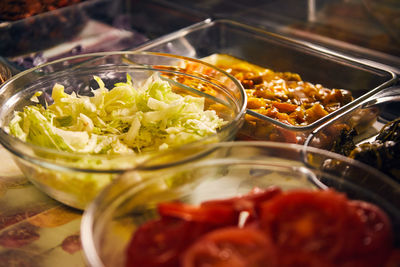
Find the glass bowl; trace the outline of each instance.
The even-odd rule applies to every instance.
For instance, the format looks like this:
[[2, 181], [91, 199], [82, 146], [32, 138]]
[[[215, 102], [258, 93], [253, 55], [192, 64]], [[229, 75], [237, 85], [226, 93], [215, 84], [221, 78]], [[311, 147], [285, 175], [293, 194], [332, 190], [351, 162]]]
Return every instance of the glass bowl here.
[[[188, 140], [182, 143], [194, 142], [203, 144], [233, 139], [237, 130], [242, 126], [245, 109], [246, 98], [243, 88], [234, 78], [210, 65], [196, 60], [170, 54], [138, 52], [102, 52], [71, 57], [62, 59], [22, 72], [5, 82], [0, 89], [0, 100], [2, 104], [0, 108], [0, 142], [6, 149], [12, 153], [16, 162], [28, 179], [41, 190], [53, 198], [65, 204], [82, 210], [101, 189], [117, 175], [133, 167], [141, 160], [159, 151], [150, 151], [134, 154], [119, 154], [115, 155], [65, 152], [29, 144], [9, 134], [7, 128], [13, 116], [15, 111], [21, 111], [26, 105], [36, 105], [38, 100], [43, 106], [52, 102], [51, 93], [55, 82], [64, 85], [66, 93], [74, 92], [80, 95], [92, 95], [92, 89], [100, 87], [94, 79], [94, 75], [100, 77], [105, 84], [106, 88], [112, 88], [116, 82], [125, 82], [128, 73], [134, 82], [146, 81], [151, 75], [156, 75], [169, 82], [175, 92], [183, 96], [190, 95], [197, 97], [204, 97], [204, 110], [214, 110], [219, 117], [228, 122], [215, 133], [198, 140]], [[196, 72], [184, 71], [183, 67], [187, 64], [197, 64], [204, 68], [198, 68]], [[218, 74], [212, 78], [207, 76], [206, 69]], [[207, 94], [200, 90], [207, 88]], [[38, 92], [42, 92], [40, 96], [36, 99]]]
[[[331, 187], [340, 192], [345, 192], [350, 199], [365, 200], [376, 204], [388, 213], [392, 221], [397, 241], [399, 236], [400, 210], [399, 187], [387, 177], [374, 169], [360, 163], [330, 152], [288, 143], [253, 141], [243, 141], [241, 142], [224, 142], [213, 144], [203, 148], [194, 146], [189, 149], [178, 149], [172, 154], [160, 154], [138, 166], [136, 170], [124, 174], [103, 190], [88, 207], [83, 216], [81, 227], [81, 238], [85, 255], [89, 266], [124, 266], [126, 247], [132, 235], [140, 224], [157, 217], [154, 211], [157, 203], [177, 200], [191, 204], [198, 204], [206, 200], [228, 198], [247, 193], [255, 187], [264, 188], [271, 186], [278, 186], [283, 190], [299, 189], [322, 190]], [[340, 162], [346, 169], [335, 170], [324, 168], [324, 164], [327, 160]], [[372, 180], [380, 186], [364, 187]]]

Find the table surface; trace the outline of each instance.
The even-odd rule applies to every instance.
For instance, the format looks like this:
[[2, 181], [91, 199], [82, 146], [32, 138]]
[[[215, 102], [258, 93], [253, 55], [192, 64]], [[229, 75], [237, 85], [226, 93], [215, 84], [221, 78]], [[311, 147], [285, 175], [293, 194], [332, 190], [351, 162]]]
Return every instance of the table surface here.
[[53, 267], [55, 266], [60, 267], [75, 267], [86, 266], [80, 241], [80, 225], [82, 212], [68, 207], [50, 198], [46, 194], [42, 193], [25, 178], [13, 161], [11, 154], [2, 147], [0, 147], [0, 156], [1, 160], [0, 169], [0, 267], [12, 267], [16, 266], [31, 267], [46, 266]]

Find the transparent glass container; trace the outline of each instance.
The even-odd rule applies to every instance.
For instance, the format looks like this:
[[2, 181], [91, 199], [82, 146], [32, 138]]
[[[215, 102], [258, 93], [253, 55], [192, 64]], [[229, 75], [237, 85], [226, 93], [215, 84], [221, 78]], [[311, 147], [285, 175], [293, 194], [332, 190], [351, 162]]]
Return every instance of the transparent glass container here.
[[[305, 126], [296, 126], [283, 123], [276, 119], [248, 110], [245, 122], [238, 135], [240, 139], [262, 140], [273, 141], [272, 137], [279, 136], [290, 136], [286, 138], [281, 138], [283, 142], [304, 143], [308, 134], [328, 121], [338, 119], [347, 111], [352, 110], [352, 126], [367, 128], [376, 120], [377, 116], [375, 110], [364, 109], [361, 111], [357, 108], [363, 101], [384, 89], [396, 83], [398, 79], [392, 67], [369, 60], [359, 58], [299, 39], [291, 38], [248, 25], [236, 21], [223, 19], [209, 19], [153, 40], [133, 49], [140, 50], [164, 52], [201, 59], [214, 54], [227, 54], [250, 63], [279, 72], [290, 72], [299, 74], [303, 81], [319, 84], [327, 88], [346, 89], [352, 93], [354, 100], [331, 113]], [[364, 117], [363, 121], [359, 117]]]
[[[345, 193], [351, 199], [360, 199], [374, 203], [386, 211], [392, 220], [397, 240], [399, 240], [400, 206], [399, 189], [397, 184], [383, 174], [370, 167], [336, 154], [314, 148], [308, 148], [295, 144], [272, 142], [225, 142], [176, 150], [173, 154], [167, 153], [152, 158], [142, 164], [135, 170], [124, 174], [103, 190], [85, 211], [81, 226], [81, 238], [85, 255], [89, 266], [124, 266], [126, 247], [132, 235], [140, 224], [157, 217], [155, 207], [161, 202], [180, 201], [191, 204], [198, 204], [206, 200], [228, 198], [248, 193], [253, 187], [265, 188], [272, 186], [277, 186], [284, 190], [300, 189], [315, 190], [323, 190], [329, 187]], [[326, 163], [333, 161], [338, 163], [339, 168], [327, 168]]]
[[[74, 92], [80, 95], [90, 95], [93, 89], [99, 87], [93, 77], [95, 75], [102, 79], [107, 88], [112, 88], [116, 82], [125, 82], [127, 72], [135, 82], [143, 81], [152, 75], [158, 74], [164, 79], [168, 80], [175, 91], [182, 95], [189, 95], [205, 97], [205, 110], [215, 110], [217, 115], [228, 122], [215, 133], [195, 142], [203, 144], [233, 139], [237, 131], [243, 123], [246, 99], [242, 86], [232, 77], [208, 64], [202, 63], [196, 60], [167, 54], [134, 52], [104, 52], [77, 56], [61, 59], [20, 73], [5, 82], [0, 89], [0, 100], [2, 104], [0, 108], [0, 142], [6, 149], [12, 153], [16, 162], [28, 179], [41, 190], [60, 202], [76, 208], [83, 209], [105, 185], [111, 181], [117, 175], [135, 166], [139, 162], [148, 156], [159, 151], [149, 151], [144, 153], [112, 155], [100, 154], [90, 154], [58, 151], [24, 142], [8, 133], [7, 128], [15, 112], [23, 110], [24, 106], [38, 104], [31, 99], [36, 92], [43, 92], [38, 101], [44, 106], [48, 103], [52, 103], [51, 93], [55, 82], [64, 85], [66, 93]], [[181, 66], [189, 64], [197, 64], [204, 67], [196, 72], [189, 72]], [[217, 75], [210, 78], [204, 73], [205, 69], [214, 71]], [[212, 96], [201, 92], [201, 87], [207, 88]], [[88, 162], [87, 166], [81, 162]]]

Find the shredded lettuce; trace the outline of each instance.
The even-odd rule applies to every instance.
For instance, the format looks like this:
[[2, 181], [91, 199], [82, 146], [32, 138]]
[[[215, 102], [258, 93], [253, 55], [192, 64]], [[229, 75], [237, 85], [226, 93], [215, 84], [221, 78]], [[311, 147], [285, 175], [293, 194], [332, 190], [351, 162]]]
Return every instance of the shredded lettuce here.
[[[116, 83], [112, 89], [107, 89], [100, 77], [93, 76], [100, 88], [92, 90], [93, 96], [82, 96], [74, 93], [68, 94], [64, 91], [64, 86], [60, 84], [55, 84], [52, 91], [52, 96], [54, 103], [45, 107], [39, 104], [24, 107], [23, 111], [16, 111], [13, 118], [9, 124], [9, 132], [24, 141], [41, 146], [64, 151], [98, 154], [117, 154], [138, 153], [170, 148], [198, 140], [215, 133], [226, 122], [218, 116], [214, 110], [205, 110], [205, 99], [201, 97], [185, 96], [174, 93], [170, 84], [155, 74], [144, 82], [135, 84], [128, 73], [126, 82]], [[41, 95], [35, 93], [34, 98]]]

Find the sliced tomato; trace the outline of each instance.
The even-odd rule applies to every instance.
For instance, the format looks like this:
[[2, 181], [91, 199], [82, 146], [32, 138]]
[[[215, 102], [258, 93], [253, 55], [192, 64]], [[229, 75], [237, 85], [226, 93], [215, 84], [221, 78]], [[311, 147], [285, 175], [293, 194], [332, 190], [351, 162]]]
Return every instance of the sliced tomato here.
[[248, 212], [248, 222], [258, 218], [259, 214], [260, 205], [265, 202], [282, 193], [281, 189], [275, 186], [271, 186], [266, 189], [254, 188], [252, 191], [245, 195], [226, 199], [218, 200], [214, 200], [206, 201], [201, 204], [201, 207], [228, 207], [234, 210], [238, 214], [244, 211]]
[[221, 225], [236, 225], [238, 222], [240, 214], [243, 210], [249, 212], [249, 218], [256, 218], [260, 204], [268, 200], [281, 193], [280, 189], [276, 187], [271, 187], [267, 189], [254, 188], [249, 194], [232, 198], [220, 200], [205, 201], [199, 205], [192, 205], [180, 202], [170, 202], [160, 203], [158, 206], [158, 212], [163, 217], [169, 217], [178, 218], [189, 221], [203, 222]]
[[349, 202], [350, 207], [354, 209], [354, 212], [363, 226], [362, 231], [363, 235], [360, 244], [357, 248], [361, 253], [377, 252], [377, 250], [385, 248], [385, 250], [390, 250], [393, 246], [393, 236], [391, 223], [389, 218], [384, 211], [374, 204], [363, 201], [357, 200], [353, 200]]
[[158, 210], [159, 214], [163, 217], [170, 217], [179, 218], [188, 221], [202, 222], [221, 225], [233, 225], [237, 223], [237, 216], [233, 208], [226, 206], [213, 205], [209, 206], [197, 206], [183, 203], [179, 202], [166, 202], [158, 204]]
[[264, 203], [261, 208], [261, 219], [260, 226], [272, 239], [279, 248], [288, 251], [306, 253], [311, 253], [317, 255], [322, 255], [330, 261], [334, 259], [343, 252], [347, 239], [351, 237], [352, 230], [347, 224], [347, 198], [343, 195], [330, 190], [324, 191], [293, 191], [279, 195], [270, 201]]
[[310, 253], [300, 252], [296, 252], [290, 251], [292, 252], [279, 251], [278, 265], [276, 266], [283, 267], [335, 267], [336, 265], [326, 260], [324, 256], [312, 254]]
[[348, 225], [353, 230], [346, 243], [345, 254], [344, 252], [337, 262], [339, 265], [347, 267], [360, 266], [366, 267], [383, 266], [390, 256], [391, 252], [393, 249], [393, 237], [390, 220], [383, 210], [371, 203], [357, 200], [348, 201], [349, 221], [348, 219]]
[[323, 255], [318, 255], [296, 251], [288, 251], [280, 250], [276, 247], [265, 233], [252, 227], [236, 228], [231, 227], [213, 231], [196, 241], [189, 249], [184, 252], [181, 262], [181, 267], [203, 267], [207, 266], [220, 267], [322, 267], [334, 267], [335, 265], [327, 260]]
[[183, 255], [181, 259], [181, 267], [203, 267], [207, 266], [230, 267], [269, 267], [276, 266], [276, 252], [271, 242], [261, 231], [250, 228], [229, 227], [213, 231], [196, 241]]
[[[281, 192], [279, 188], [274, 187], [263, 190], [256, 188], [247, 195], [223, 200], [208, 201], [196, 206], [177, 202], [163, 203], [157, 207], [162, 218], [147, 223], [138, 228], [128, 247], [127, 254], [127, 267], [139, 266], [144, 267], [201, 267], [205, 266], [222, 267], [284, 267], [319, 266], [364, 267], [385, 266], [393, 250], [393, 234], [389, 218], [380, 208], [367, 202], [350, 200], [344, 195], [333, 190]], [[238, 227], [239, 215], [243, 212], [247, 212], [252, 220]]]
[[252, 202], [258, 205], [265, 201], [266, 201], [282, 193], [281, 189], [275, 186], [272, 186], [265, 189], [262, 189], [257, 187], [255, 188], [247, 194], [242, 196], [239, 196], [231, 198], [219, 200], [212, 200], [206, 201], [201, 204], [201, 206], [214, 206], [216, 205], [221, 206], [219, 205], [226, 206], [235, 206], [236, 202], [240, 200], [247, 200]]
[[215, 226], [202, 223], [190, 222], [173, 218], [161, 218], [161, 219], [148, 222], [139, 227], [133, 236], [127, 248], [126, 255], [127, 255], [126, 264], [127, 267], [174, 267], [178, 266], [179, 256], [194, 240], [208, 232], [215, 229]]
[[390, 220], [384, 211], [374, 204], [357, 200], [353, 200], [348, 202], [351, 218], [352, 230], [353, 228], [351, 239], [349, 238], [346, 244], [348, 255], [344, 255], [343, 259], [341, 259], [341, 264], [345, 266], [364, 266], [366, 267], [383, 266], [390, 256], [393, 249], [393, 235]]
[[391, 254], [388, 260], [384, 266], [385, 267], [400, 267], [400, 249], [398, 248], [393, 250], [392, 250]]
[[329, 189], [325, 191], [294, 191], [280, 195], [262, 205], [261, 210], [261, 221], [260, 226], [271, 238], [280, 251], [287, 252], [291, 255], [298, 253], [308, 255], [314, 255], [316, 259], [321, 259], [342, 266], [382, 266], [390, 255], [393, 245], [391, 226], [389, 218], [380, 208], [372, 204], [361, 201], [350, 201], [342, 194]]

